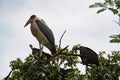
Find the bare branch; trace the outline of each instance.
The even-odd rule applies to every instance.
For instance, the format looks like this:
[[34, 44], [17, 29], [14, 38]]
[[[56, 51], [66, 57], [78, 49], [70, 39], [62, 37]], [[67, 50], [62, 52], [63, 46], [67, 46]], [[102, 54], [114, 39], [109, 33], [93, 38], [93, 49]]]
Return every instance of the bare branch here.
[[112, 20], [116, 23], [120, 26], [120, 23], [114, 20]]
[[[75, 56], [82, 57], [86, 57], [88, 55], [78, 54], [73, 54], [73, 52], [62, 52], [69, 46], [67, 46], [64, 48], [58, 53], [54, 55], [50, 58], [50, 60], [54, 60], [56, 56], [62, 55], [71, 56]], [[79, 47], [76, 49], [79, 50]]]
[[62, 39], [64, 35], [66, 32], [66, 30], [65, 30], [60, 38], [59, 43], [59, 47], [60, 49]]
[[[52, 56], [50, 54], [43, 52], [43, 55], [45, 55], [49, 61], [56, 59], [54, 58], [60, 55], [73, 56], [77, 56], [82, 57], [80, 56], [84, 56], [86, 55], [78, 54], [73, 54], [73, 52], [62, 52], [64, 51], [70, 46], [68, 45], [59, 52]], [[32, 54], [35, 55], [33, 54], [39, 53], [39, 49], [35, 48], [34, 49], [31, 43], [30, 45], [29, 45], [32, 50]], [[75, 48], [76, 47], [78, 47], [74, 49], [80, 50], [79, 49], [79, 48], [76, 44]]]
[[50, 58], [49, 60], [51, 60], [55, 58], [57, 56], [61, 54], [62, 54], [62, 52], [70, 46], [67, 45], [66, 47], [62, 49], [59, 53], [57, 53]]
[[61, 53], [61, 55], [73, 56], [84, 56], [80, 54], [76, 54], [68, 53]]

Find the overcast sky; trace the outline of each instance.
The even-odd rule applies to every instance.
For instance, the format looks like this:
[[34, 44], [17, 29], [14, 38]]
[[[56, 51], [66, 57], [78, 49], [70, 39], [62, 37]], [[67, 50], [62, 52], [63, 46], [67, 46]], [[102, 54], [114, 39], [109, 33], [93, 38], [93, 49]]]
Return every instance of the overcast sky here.
[[[65, 29], [67, 31], [62, 40], [62, 47], [64, 47], [67, 45], [71, 46], [69, 48], [71, 49], [72, 46], [80, 43], [81, 45], [89, 47], [94, 50], [98, 53], [100, 51], [107, 51], [109, 52], [113, 50], [120, 50], [120, 45], [118, 44], [113, 44], [109, 43], [109, 36], [113, 34], [117, 34], [120, 32], [120, 28], [117, 24], [113, 22], [113, 20], [117, 20], [118, 18], [108, 11], [104, 12], [100, 14], [96, 14], [97, 9], [90, 9], [88, 6], [93, 3], [98, 1], [100, 0], [0, 0], [0, 50], [0, 77], [1, 80], [4, 77], [9, 73], [10, 69], [9, 65], [11, 60], [14, 60], [19, 57], [20, 58], [24, 60], [31, 52], [31, 49], [29, 48], [29, 44], [33, 44], [34, 48], [39, 46], [37, 40], [32, 36], [30, 31], [30, 27], [28, 26], [24, 29], [24, 25], [31, 15], [34, 14], [38, 15], [39, 17], [43, 19], [52, 30], [54, 34], [56, 43], [57, 45], [61, 36]], [[84, 67], [80, 67], [81, 69]]]

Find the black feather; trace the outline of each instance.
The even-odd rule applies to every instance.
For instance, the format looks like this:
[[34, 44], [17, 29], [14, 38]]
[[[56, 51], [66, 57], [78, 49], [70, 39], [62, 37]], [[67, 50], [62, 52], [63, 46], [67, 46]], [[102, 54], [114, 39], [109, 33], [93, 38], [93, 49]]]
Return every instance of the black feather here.
[[95, 65], [99, 66], [99, 63], [97, 54], [91, 49], [90, 48], [81, 46], [80, 49], [80, 54], [84, 55], [85, 56], [81, 56], [81, 57], [83, 64], [87, 65], [91, 64], [95, 64]]
[[52, 48], [51, 49], [47, 48], [52, 52], [52, 54], [56, 53], [55, 45], [55, 41], [54, 36], [52, 31], [42, 19], [40, 20], [36, 20], [36, 22], [38, 26], [41, 31], [45, 36], [49, 42], [52, 46]]

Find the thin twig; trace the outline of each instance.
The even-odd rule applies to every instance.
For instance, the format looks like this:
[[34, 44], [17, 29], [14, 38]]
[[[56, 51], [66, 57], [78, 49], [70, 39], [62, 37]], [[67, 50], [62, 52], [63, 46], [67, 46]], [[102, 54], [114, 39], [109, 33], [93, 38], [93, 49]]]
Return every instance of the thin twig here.
[[66, 32], [66, 30], [65, 30], [60, 38], [59, 43], [59, 47], [60, 49], [62, 39], [64, 35]]
[[112, 20], [116, 23], [120, 26], [120, 23], [114, 20]]
[[63, 51], [69, 47], [68, 45], [64, 48], [58, 53], [52, 56], [49, 60], [51, 60], [55, 58], [57, 56], [61, 54], [62, 54]]
[[62, 52], [66, 49], [67, 49], [68, 46], [67, 46], [64, 48], [58, 53], [52, 56], [49, 60], [50, 61], [54, 59], [56, 58], [54, 57], [61, 55], [72, 56], [85, 57], [86, 57], [86, 55], [80, 54], [74, 54], [71, 52]]
[[66, 53], [61, 53], [61, 55], [73, 56], [84, 56], [80, 54], [76, 54]]
[[69, 47], [69, 45], [68, 45], [60, 51], [59, 54], [63, 52], [63, 51]]

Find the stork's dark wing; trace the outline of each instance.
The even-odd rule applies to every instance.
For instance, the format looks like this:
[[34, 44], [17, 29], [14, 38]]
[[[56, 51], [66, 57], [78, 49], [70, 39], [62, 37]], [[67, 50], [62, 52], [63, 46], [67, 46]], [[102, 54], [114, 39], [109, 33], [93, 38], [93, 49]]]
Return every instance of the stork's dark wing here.
[[38, 26], [41, 31], [45, 36], [51, 44], [53, 46], [53, 50], [55, 47], [55, 43], [54, 36], [52, 31], [42, 19], [40, 20], [36, 20], [36, 22]]

